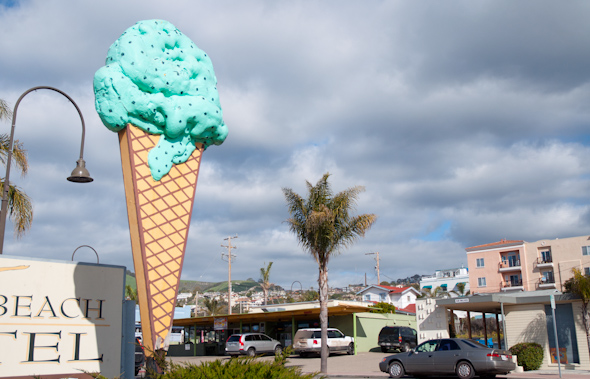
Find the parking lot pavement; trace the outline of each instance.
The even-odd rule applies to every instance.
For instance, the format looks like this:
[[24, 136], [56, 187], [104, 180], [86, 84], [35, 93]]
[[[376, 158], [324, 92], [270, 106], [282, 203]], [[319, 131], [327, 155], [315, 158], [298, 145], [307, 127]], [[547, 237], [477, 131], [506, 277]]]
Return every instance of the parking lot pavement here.
[[[353, 376], [383, 378], [388, 378], [387, 374], [380, 371], [378, 365], [382, 358], [391, 354], [367, 352], [355, 355], [337, 354], [331, 355], [328, 359], [328, 374], [330, 377], [343, 376]], [[304, 358], [295, 355], [291, 355], [287, 361], [286, 366], [295, 366], [301, 368], [302, 373], [312, 373], [320, 371], [320, 358], [315, 356]], [[220, 359], [230, 359], [229, 357], [219, 356], [208, 356], [204, 357], [168, 357], [169, 360], [176, 363], [189, 362], [197, 365], [199, 362]], [[263, 356], [258, 359], [271, 361], [274, 360], [274, 356]]]
[[[328, 374], [329, 378], [346, 377], [373, 378], [387, 378], [389, 375], [380, 371], [378, 365], [383, 358], [392, 354], [377, 352], [363, 352], [356, 355], [333, 355], [328, 358]], [[287, 366], [295, 366], [300, 367], [303, 373], [312, 373], [320, 371], [320, 358], [316, 357], [302, 358], [296, 355], [293, 355], [287, 359]], [[522, 373], [514, 373], [504, 376], [498, 376], [498, 378], [515, 379], [559, 379], [558, 369], [548, 370], [529, 371]], [[187, 362], [198, 364], [203, 361], [208, 361], [220, 359], [224, 360], [231, 359], [226, 356], [208, 356], [204, 357], [168, 357], [169, 361], [177, 363]], [[575, 379], [590, 378], [590, 371], [584, 370], [562, 370], [562, 379]], [[271, 361], [275, 358], [272, 356], [263, 356], [258, 359]]]

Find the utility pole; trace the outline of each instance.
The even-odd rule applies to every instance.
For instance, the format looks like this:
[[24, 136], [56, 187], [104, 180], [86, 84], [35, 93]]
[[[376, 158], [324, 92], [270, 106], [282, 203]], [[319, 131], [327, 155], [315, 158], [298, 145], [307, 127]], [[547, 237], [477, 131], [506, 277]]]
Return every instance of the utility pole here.
[[375, 268], [377, 272], [377, 281], [378, 281], [377, 285], [380, 285], [380, 275], [379, 258], [379, 252], [375, 252], [377, 253], [367, 253], [364, 255], [376, 255], [375, 260], [376, 260], [376, 264]]
[[221, 253], [222, 259], [224, 261], [227, 256], [228, 266], [228, 314], [230, 315], [232, 314], [231, 303], [232, 290], [231, 275], [231, 264], [232, 260], [236, 256], [231, 254], [231, 249], [237, 249], [237, 246], [232, 246], [231, 242], [232, 238], [238, 238], [237, 234], [233, 237], [228, 237], [223, 240], [228, 241], [228, 245], [222, 245], [220, 246], [228, 249], [228, 254]]

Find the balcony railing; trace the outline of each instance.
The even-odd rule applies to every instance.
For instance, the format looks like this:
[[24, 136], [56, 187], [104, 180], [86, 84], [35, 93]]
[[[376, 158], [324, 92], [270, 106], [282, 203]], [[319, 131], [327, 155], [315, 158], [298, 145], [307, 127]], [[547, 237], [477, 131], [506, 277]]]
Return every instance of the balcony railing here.
[[503, 284], [503, 288], [520, 287], [524, 286], [522, 280], [513, 280], [515, 281], [511, 281], [505, 282]]
[[521, 266], [520, 260], [516, 259], [518, 260], [511, 260], [503, 261], [499, 262], [499, 267], [500, 269], [513, 268], [520, 268]]
[[553, 257], [548, 257], [542, 258], [544, 257], [538, 257], [537, 260], [537, 264], [544, 264], [553, 263], [552, 258]]
[[539, 285], [550, 284], [555, 284], [555, 280], [554, 277], [550, 276], [552, 277], [543, 277], [538, 280]]

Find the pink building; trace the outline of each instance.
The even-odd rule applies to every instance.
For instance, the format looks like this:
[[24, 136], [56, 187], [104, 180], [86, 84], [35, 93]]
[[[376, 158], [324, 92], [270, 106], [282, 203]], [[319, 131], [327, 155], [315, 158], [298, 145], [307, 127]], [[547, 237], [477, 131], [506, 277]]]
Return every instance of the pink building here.
[[479, 293], [488, 293], [508, 291], [533, 291], [541, 289], [555, 289], [563, 291], [563, 285], [572, 275], [572, 268], [578, 268], [585, 274], [590, 275], [590, 236], [583, 236], [569, 238], [528, 242], [521, 240], [507, 240], [466, 248], [468, 261], [470, 288], [472, 294]]

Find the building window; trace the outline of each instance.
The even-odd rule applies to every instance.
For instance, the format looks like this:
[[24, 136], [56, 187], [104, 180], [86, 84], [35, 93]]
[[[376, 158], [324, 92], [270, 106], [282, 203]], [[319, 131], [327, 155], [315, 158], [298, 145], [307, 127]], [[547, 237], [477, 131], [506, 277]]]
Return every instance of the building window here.
[[407, 296], [407, 301], [410, 302], [410, 296]]
[[590, 267], [585, 267], [584, 270], [585, 275], [590, 276]]
[[369, 295], [371, 294], [368, 294], [364, 296], [365, 300], [366, 301], [370, 301], [371, 296]]
[[482, 278], [478, 278], [478, 287], [486, 287], [486, 278], [484, 277], [480, 277]]
[[542, 277], [541, 279], [543, 284], [555, 283], [553, 273], [553, 271], [543, 271], [545, 272], [541, 272]]
[[545, 250], [540, 252], [541, 256], [541, 263], [551, 263], [552, 261], [551, 251], [549, 250]]
[[379, 296], [380, 297], [380, 301], [382, 301], [382, 302], [386, 300], [386, 294], [384, 293], [380, 293]]
[[590, 255], [590, 246], [582, 246], [582, 255]]
[[484, 262], [484, 258], [477, 258], [476, 263], [476, 267], [480, 268], [481, 267], [485, 267]]

